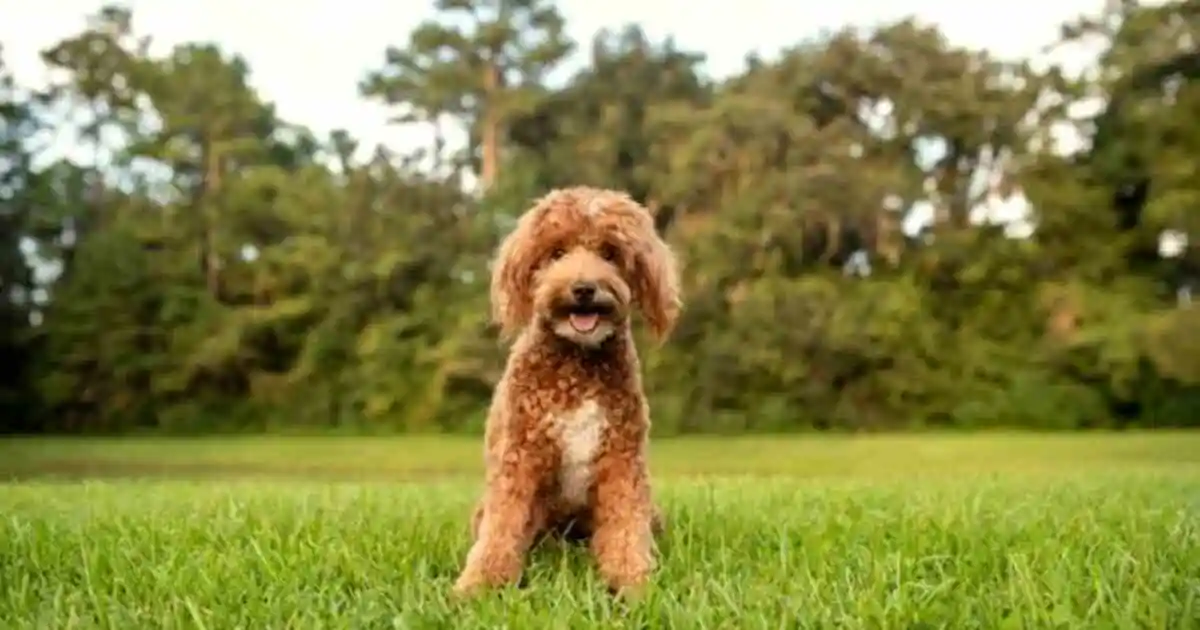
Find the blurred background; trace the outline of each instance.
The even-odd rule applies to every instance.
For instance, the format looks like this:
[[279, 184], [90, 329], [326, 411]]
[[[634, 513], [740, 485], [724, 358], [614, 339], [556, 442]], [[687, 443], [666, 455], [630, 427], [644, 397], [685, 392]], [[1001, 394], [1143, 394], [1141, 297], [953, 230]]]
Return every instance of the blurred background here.
[[231, 432], [477, 433], [505, 353], [487, 319], [490, 255], [516, 215], [551, 187], [585, 183], [628, 190], [656, 214], [657, 225], [682, 258], [687, 311], [672, 339], [642, 351], [656, 434], [1011, 428], [1200, 427], [1200, 315], [1192, 303], [1200, 275], [1200, 2], [1020, 1], [966, 5], [920, 1], [813, 3], [775, 1], [596, 3], [575, 0], [446, 0], [382, 4], [308, 1], [258, 4], [64, 1], [44, 4], [1, 0], [0, 37], [0, 433], [227, 433]]

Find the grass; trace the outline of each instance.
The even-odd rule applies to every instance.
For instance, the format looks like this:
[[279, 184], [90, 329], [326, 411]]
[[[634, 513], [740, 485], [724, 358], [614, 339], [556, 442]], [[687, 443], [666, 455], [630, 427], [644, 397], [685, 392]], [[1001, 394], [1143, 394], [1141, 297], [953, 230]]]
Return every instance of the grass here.
[[[1200, 466], [1200, 432], [1165, 432], [1092, 435], [1003, 433], [994, 434], [778, 437], [709, 437], [651, 441], [652, 472], [659, 477], [745, 475], [801, 477], [894, 477], [898, 475], [989, 473], [1037, 473], [1120, 469], [1172, 470], [1181, 465]], [[0, 440], [0, 478], [168, 476], [246, 478], [318, 478], [324, 480], [421, 480], [453, 478], [478, 479], [482, 469], [482, 438], [429, 436], [389, 438], [335, 437], [250, 437], [101, 439], [87, 438], [29, 438]]]
[[534, 551], [525, 585], [461, 604], [446, 597], [467, 547], [466, 517], [478, 490], [478, 441], [439, 439], [16, 440], [0, 442], [0, 476], [19, 479], [0, 488], [0, 627], [215, 628], [797, 628], [1200, 628], [1200, 433], [1073, 436], [1004, 435], [658, 441], [653, 447], [657, 494], [670, 519], [670, 531], [660, 542], [660, 569], [644, 599], [627, 605], [607, 597], [583, 549], [552, 544]]

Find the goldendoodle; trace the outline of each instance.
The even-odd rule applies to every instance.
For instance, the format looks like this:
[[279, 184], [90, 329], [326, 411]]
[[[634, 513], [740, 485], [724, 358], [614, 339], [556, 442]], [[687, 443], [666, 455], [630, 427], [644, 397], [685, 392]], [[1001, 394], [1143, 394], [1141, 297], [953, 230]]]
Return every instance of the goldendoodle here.
[[459, 595], [518, 581], [528, 549], [541, 534], [571, 529], [589, 541], [601, 575], [615, 592], [638, 592], [654, 568], [653, 536], [662, 529], [661, 515], [652, 501], [646, 455], [650, 422], [630, 320], [636, 308], [659, 342], [670, 333], [682, 308], [675, 255], [657, 234], [651, 213], [623, 192], [577, 186], [550, 192], [526, 212], [499, 248], [491, 283], [492, 314], [507, 339], [516, 336], [490, 408], [485, 431], [485, 489], [472, 520], [473, 543], [454, 589]]

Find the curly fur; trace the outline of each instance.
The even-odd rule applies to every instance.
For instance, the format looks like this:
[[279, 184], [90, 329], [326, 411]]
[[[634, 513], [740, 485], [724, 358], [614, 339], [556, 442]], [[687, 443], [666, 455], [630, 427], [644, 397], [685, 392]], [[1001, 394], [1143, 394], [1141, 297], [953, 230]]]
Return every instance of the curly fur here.
[[630, 321], [637, 310], [660, 343], [670, 333], [682, 309], [675, 256], [657, 234], [650, 213], [622, 192], [577, 186], [550, 192], [525, 213], [499, 248], [491, 283], [492, 314], [507, 340], [516, 337], [492, 401], [485, 432], [485, 490], [472, 519], [473, 543], [454, 589], [461, 594], [517, 581], [522, 570], [526, 552], [542, 534], [572, 535], [588, 541], [603, 579], [616, 591], [637, 591], [653, 571], [653, 535], [662, 529], [661, 515], [653, 503], [645, 454], [650, 423]]

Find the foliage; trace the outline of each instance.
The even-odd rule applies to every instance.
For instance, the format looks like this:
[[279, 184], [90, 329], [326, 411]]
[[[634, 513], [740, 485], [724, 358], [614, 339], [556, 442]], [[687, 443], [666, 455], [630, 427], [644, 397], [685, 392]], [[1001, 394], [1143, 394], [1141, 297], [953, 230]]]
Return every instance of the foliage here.
[[[251, 85], [246, 60], [209, 43], [187, 43], [153, 56], [130, 10], [106, 7], [79, 33], [42, 52], [61, 80], [42, 92], [23, 90], [0, 68], [0, 429], [11, 432], [236, 431], [330, 429], [360, 432], [477, 432], [505, 354], [487, 320], [486, 278], [493, 250], [514, 216], [549, 187], [582, 183], [627, 189], [649, 208], [683, 262], [686, 312], [674, 337], [661, 348], [646, 348], [644, 363], [657, 432], [667, 434], [924, 428], [1198, 426], [1200, 363], [1190, 292], [1200, 287], [1200, 83], [1200, 13], [1193, 2], [1119, 3], [1063, 27], [1063, 46], [1085, 37], [1104, 43], [1097, 71], [1078, 77], [954, 45], [934, 28], [909, 20], [803, 40], [773, 59], [748, 58], [742, 73], [718, 80], [700, 72], [702, 56], [629, 27], [581, 46], [565, 37], [563, 18], [547, 0], [438, 0], [439, 18], [422, 25], [361, 78], [360, 94], [393, 107], [397, 124], [454, 125], [467, 132], [467, 145], [456, 153], [439, 130], [434, 145], [401, 156], [338, 131], [323, 139], [282, 117]], [[62, 111], [77, 112], [86, 160], [46, 159], [35, 139], [63, 131]], [[1023, 198], [1031, 205], [1030, 229], [980, 220], [981, 208]], [[547, 79], [576, 48], [587, 62], [563, 82]], [[1052, 140], [1069, 126], [1085, 139], [1082, 148], [1068, 152]]]

